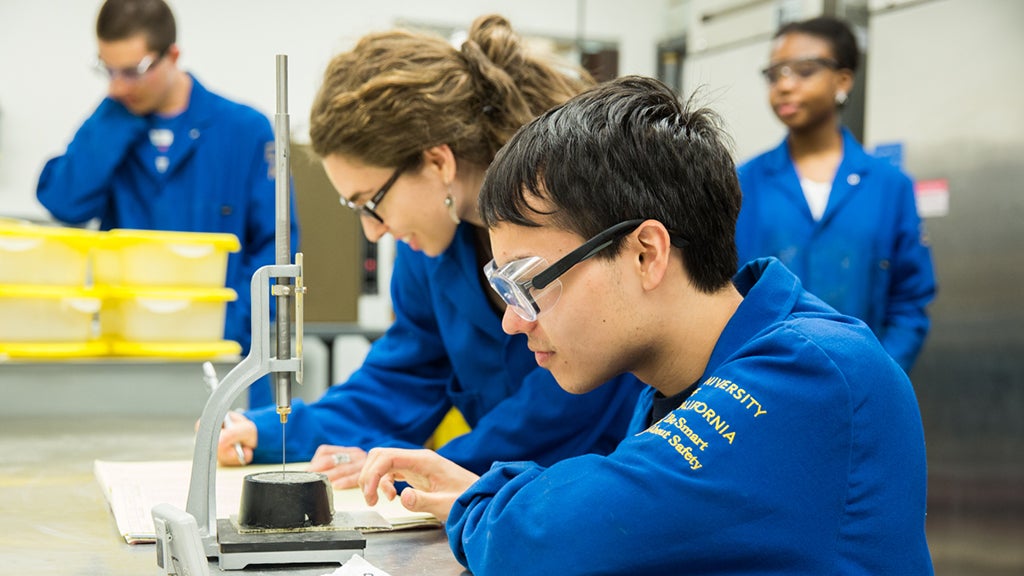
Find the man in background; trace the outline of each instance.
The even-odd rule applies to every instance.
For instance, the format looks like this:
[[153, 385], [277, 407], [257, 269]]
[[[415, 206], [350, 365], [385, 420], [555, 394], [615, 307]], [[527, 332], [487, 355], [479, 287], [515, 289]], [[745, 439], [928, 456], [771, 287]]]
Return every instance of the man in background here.
[[[108, 0], [101, 6], [96, 25], [98, 44], [97, 69], [109, 79], [108, 95], [78, 130], [65, 153], [47, 162], [38, 181], [37, 198], [56, 220], [76, 225], [98, 218], [101, 229], [123, 228], [236, 234], [242, 251], [229, 255], [226, 285], [238, 292], [238, 299], [227, 306], [225, 338], [239, 342], [247, 353], [251, 338], [250, 278], [258, 267], [275, 263], [275, 230], [274, 135], [268, 119], [256, 110], [210, 92], [194, 76], [177, 67], [181, 51], [176, 43], [176, 22], [170, 7], [162, 0]], [[249, 406], [253, 407], [273, 403], [268, 378], [250, 387]], [[291, 211], [291, 246], [294, 255], [299, 232], [293, 195]]]

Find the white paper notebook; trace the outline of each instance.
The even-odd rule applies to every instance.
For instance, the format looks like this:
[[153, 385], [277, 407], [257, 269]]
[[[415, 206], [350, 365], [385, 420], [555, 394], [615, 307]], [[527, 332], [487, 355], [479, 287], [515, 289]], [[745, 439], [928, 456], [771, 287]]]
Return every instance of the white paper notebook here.
[[[169, 503], [184, 510], [187, 502], [191, 471], [192, 460], [122, 462], [95, 460], [94, 472], [113, 513], [119, 532], [129, 544], [155, 542], [155, 531], [151, 514], [152, 507], [163, 502]], [[413, 512], [404, 508], [398, 499], [388, 501], [382, 497], [376, 506], [369, 507], [358, 488], [335, 491], [333, 496], [336, 512], [354, 512], [375, 511], [390, 523], [390, 530], [427, 526], [440, 526], [440, 522], [430, 514]], [[228, 518], [237, 515], [245, 475], [267, 471], [282, 470], [280, 465], [251, 465], [243, 467], [218, 467], [216, 475], [216, 518]], [[309, 463], [294, 463], [287, 466], [287, 470], [305, 470]]]

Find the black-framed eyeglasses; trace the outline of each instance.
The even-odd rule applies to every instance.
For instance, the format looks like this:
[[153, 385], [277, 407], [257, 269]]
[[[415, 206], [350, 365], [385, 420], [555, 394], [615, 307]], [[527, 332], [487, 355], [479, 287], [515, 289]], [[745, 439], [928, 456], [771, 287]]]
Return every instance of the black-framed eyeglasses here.
[[[592, 257], [634, 231], [646, 220], [636, 219], [622, 222], [601, 232], [550, 266], [541, 257], [531, 257], [512, 261], [499, 268], [493, 259], [484, 267], [484, 273], [491, 286], [514, 312], [526, 321], [534, 322], [542, 312], [550, 310], [560, 297], [561, 283], [558, 279], [574, 266]], [[673, 245], [682, 248], [688, 244], [687, 240], [673, 233], [671, 239]]]
[[398, 167], [380, 189], [366, 202], [360, 205], [356, 204], [343, 196], [339, 197], [340, 204], [354, 211], [361, 216], [371, 217], [377, 220], [379, 223], [384, 224], [383, 218], [376, 211], [379, 204], [400, 176], [410, 165], [406, 164]]
[[101, 60], [97, 58], [94, 64], [95, 71], [110, 81], [119, 77], [126, 82], [135, 82], [152, 70], [159, 61], [163, 58], [167, 51], [156, 54], [148, 54], [141, 59], [137, 65], [129, 67], [115, 68], [108, 66]]
[[803, 58], [779, 62], [766, 67], [761, 72], [764, 77], [770, 84], [774, 84], [783, 78], [788, 78], [804, 80], [813, 76], [824, 69], [838, 70], [838, 62], [830, 58]]

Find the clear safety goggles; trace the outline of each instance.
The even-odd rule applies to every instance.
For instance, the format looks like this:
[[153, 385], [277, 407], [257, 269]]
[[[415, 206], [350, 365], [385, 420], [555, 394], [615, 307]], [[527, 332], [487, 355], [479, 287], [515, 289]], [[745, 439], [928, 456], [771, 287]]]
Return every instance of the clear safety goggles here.
[[[637, 219], [621, 222], [601, 232], [550, 266], [545, 259], [536, 256], [512, 261], [498, 268], [493, 258], [484, 268], [484, 273], [491, 286], [511, 309], [525, 321], [535, 322], [540, 314], [549, 310], [557, 303], [561, 292], [561, 282], [557, 279], [574, 266], [590, 258], [638, 228], [645, 220]], [[681, 247], [687, 242], [673, 234], [673, 244]]]
[[108, 66], [102, 61], [97, 59], [94, 64], [94, 70], [106, 79], [110, 81], [120, 78], [124, 81], [130, 83], [136, 82], [152, 70], [163, 57], [164, 53], [158, 54], [148, 54], [142, 58], [138, 64], [134, 66], [120, 68], [116, 68]]
[[826, 69], [837, 70], [839, 65], [836, 60], [828, 58], [803, 58], [778, 62], [763, 69], [761, 73], [769, 84], [775, 84], [783, 78], [795, 80], [805, 80]]
[[510, 262], [498, 269], [493, 258], [484, 268], [484, 272], [491, 286], [509, 307], [525, 320], [534, 322], [542, 310], [549, 310], [558, 300], [561, 290], [561, 282], [556, 279], [545, 284], [543, 288], [537, 288], [534, 284], [538, 274], [550, 268], [546, 260], [539, 257], [530, 257]]

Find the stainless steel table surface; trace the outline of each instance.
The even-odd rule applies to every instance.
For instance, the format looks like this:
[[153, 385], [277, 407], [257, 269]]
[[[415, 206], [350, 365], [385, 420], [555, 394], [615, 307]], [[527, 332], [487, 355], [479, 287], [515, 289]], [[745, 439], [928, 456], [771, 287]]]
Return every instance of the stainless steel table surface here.
[[[95, 459], [136, 461], [191, 458], [194, 420], [180, 417], [107, 417], [93, 416], [30, 417], [5, 416], [0, 422], [0, 574], [100, 576], [135, 575], [158, 575], [163, 572], [156, 564], [154, 544], [128, 545], [121, 538], [101, 490], [92, 473]], [[395, 576], [420, 575], [469, 575], [452, 557], [443, 529], [426, 529], [412, 531], [367, 535], [366, 560]], [[211, 561], [211, 573], [244, 576], [258, 574], [321, 575], [335, 571], [337, 564], [247, 568], [240, 571], [222, 571]]]

